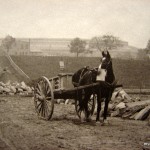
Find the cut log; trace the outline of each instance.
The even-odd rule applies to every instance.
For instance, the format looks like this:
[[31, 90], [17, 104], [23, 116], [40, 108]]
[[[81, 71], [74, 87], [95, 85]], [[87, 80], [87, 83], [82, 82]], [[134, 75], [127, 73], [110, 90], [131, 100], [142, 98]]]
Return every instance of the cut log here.
[[117, 117], [118, 116], [119, 118], [120, 112], [118, 108], [117, 110], [116, 110], [111, 113], [111, 117]]
[[5, 87], [4, 89], [3, 87], [3, 91], [7, 93], [9, 93], [11, 90], [9, 88]]
[[135, 116], [140, 112], [136, 112], [136, 113], [132, 115], [128, 118], [133, 119], [135, 118]]
[[121, 109], [126, 107], [125, 103], [124, 102], [120, 102], [117, 106], [116, 104], [116, 110], [117, 108]]
[[120, 94], [123, 99], [131, 100], [131, 98], [122, 88], [119, 92], [119, 96]]
[[145, 101], [140, 101], [136, 102], [126, 103], [126, 106], [130, 108], [134, 108], [136, 106], [143, 106], [150, 105], [150, 100], [143, 100]]
[[10, 86], [10, 89], [12, 93], [16, 93], [16, 88], [14, 86]]
[[143, 109], [136, 115], [134, 119], [137, 120], [144, 120], [149, 116], [150, 112], [150, 105], [148, 106]]
[[122, 116], [122, 118], [128, 118], [135, 114], [135, 113], [140, 111], [144, 108], [146, 107], [143, 105], [139, 106], [141, 105], [138, 105], [130, 108], [128, 108], [130, 107], [126, 108], [125, 112]]
[[108, 109], [110, 111], [115, 109], [115, 105], [110, 103], [109, 102]]
[[0, 92], [2, 92], [4, 88], [1, 86], [0, 87]]
[[125, 100], [125, 99], [129, 101], [130, 99], [131, 101], [131, 97], [125, 92], [126, 91], [121, 88], [117, 89], [116, 88], [114, 92], [113, 92], [111, 100], [113, 101], [118, 97], [120, 97]]
[[124, 108], [118, 109], [120, 108], [117, 109], [111, 113], [111, 117], [123, 117], [121, 116], [125, 113], [126, 109]]

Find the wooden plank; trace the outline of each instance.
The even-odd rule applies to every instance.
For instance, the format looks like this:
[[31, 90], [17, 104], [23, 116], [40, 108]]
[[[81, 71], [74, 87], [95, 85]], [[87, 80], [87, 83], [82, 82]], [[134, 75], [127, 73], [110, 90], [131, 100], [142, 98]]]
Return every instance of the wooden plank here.
[[136, 119], [134, 120], [143, 120], [147, 118], [149, 116], [150, 112], [150, 106], [148, 106], [146, 107], [139, 112], [134, 118]]
[[138, 112], [144, 108], [146, 106], [142, 105], [137, 105], [135, 106], [130, 108], [128, 107], [125, 109], [123, 115], [122, 113], [122, 118], [128, 118], [132, 116], [137, 112]]
[[134, 102], [130, 103], [126, 103], [126, 106], [130, 108], [137, 106], [144, 106], [142, 105], [146, 106], [144, 105], [150, 105], [150, 100], [145, 100], [143, 101]]

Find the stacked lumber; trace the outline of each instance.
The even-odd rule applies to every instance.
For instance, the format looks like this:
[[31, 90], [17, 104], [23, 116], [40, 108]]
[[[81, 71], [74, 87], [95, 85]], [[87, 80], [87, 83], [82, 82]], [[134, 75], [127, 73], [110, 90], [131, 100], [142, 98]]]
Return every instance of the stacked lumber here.
[[136, 99], [136, 100], [131, 98], [123, 89], [119, 89], [119, 90], [114, 92], [112, 98], [111, 105], [113, 105], [113, 109], [109, 110], [110, 112], [110, 116], [115, 117], [119, 117], [131, 119], [138, 120], [144, 120], [150, 118], [150, 100], [144, 100]]
[[7, 83], [0, 82], [0, 95], [14, 95], [18, 94], [16, 95], [28, 96], [33, 95], [33, 88], [30, 87], [26, 85], [24, 81], [23, 81], [20, 83], [16, 82], [12, 83], [9, 82]]

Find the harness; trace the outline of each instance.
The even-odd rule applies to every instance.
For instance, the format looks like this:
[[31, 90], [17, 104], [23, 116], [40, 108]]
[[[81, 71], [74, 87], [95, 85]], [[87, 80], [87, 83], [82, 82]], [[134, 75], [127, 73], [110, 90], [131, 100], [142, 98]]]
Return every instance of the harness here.
[[[81, 73], [80, 75], [79, 82], [80, 83], [83, 78], [88, 72], [89, 71], [91, 70], [87, 68], [84, 68]], [[86, 71], [85, 73], [83, 72]]]
[[80, 74], [78, 83], [76, 82], [71, 82], [77, 87], [78, 87], [80, 83], [83, 78], [90, 70], [89, 68], [86, 67], [88, 66], [84, 67]]

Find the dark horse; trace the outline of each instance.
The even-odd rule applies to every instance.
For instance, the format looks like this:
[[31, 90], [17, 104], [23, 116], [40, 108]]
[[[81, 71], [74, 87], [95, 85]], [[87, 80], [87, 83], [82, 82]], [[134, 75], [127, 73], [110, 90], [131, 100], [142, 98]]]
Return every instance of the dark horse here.
[[[84, 67], [79, 70], [76, 72], [74, 74], [72, 78], [72, 82], [75, 87], [91, 84], [96, 82], [100, 82], [107, 83], [107, 85], [113, 85], [115, 80], [115, 77], [113, 71], [112, 62], [111, 57], [108, 51], [104, 52], [103, 50], [102, 55], [102, 60], [100, 65], [99, 68], [95, 68], [91, 69], [88, 67]], [[78, 97], [80, 107], [84, 112], [85, 110], [85, 117], [87, 120], [89, 116], [88, 107], [88, 101], [93, 93], [97, 95], [97, 112], [96, 121], [100, 121], [100, 117], [101, 105], [102, 99], [105, 99], [105, 104], [103, 118], [103, 122], [107, 117], [107, 113], [109, 101], [112, 95], [112, 93], [114, 89], [107, 86], [99, 86], [92, 89], [84, 89], [84, 91], [79, 92], [79, 96]], [[104, 81], [100, 81], [103, 80], [104, 79]], [[83, 95], [84, 92], [84, 97]], [[101, 79], [102, 77], [103, 79]]]

